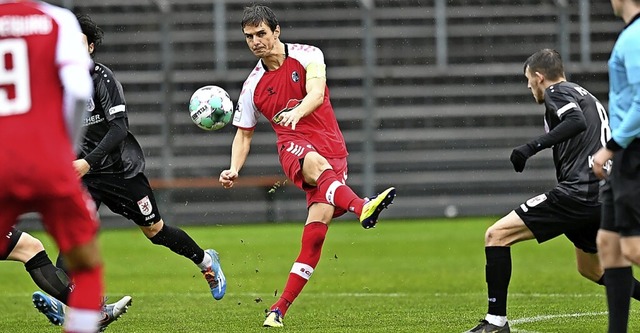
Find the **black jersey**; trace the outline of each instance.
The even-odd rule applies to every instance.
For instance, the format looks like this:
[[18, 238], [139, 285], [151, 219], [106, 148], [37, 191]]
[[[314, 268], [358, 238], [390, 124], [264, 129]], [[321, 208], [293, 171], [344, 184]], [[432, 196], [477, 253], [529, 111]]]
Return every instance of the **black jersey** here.
[[144, 155], [141, 147], [135, 138], [128, 130], [128, 119], [125, 100], [122, 87], [120, 83], [109, 68], [97, 62], [94, 67], [92, 75], [94, 86], [94, 97], [89, 101], [83, 124], [86, 129], [78, 158], [85, 158], [90, 165], [89, 174], [123, 174], [125, 178], [130, 178], [144, 171], [145, 163]]
[[561, 82], [547, 88], [544, 93], [545, 103], [545, 130], [548, 132], [552, 130], [568, 117], [571, 113], [582, 112], [581, 116], [586, 124], [586, 129], [578, 134], [553, 146], [553, 155], [558, 184], [557, 188], [562, 192], [579, 200], [594, 203], [598, 203], [599, 181], [592, 171], [592, 155], [606, 144], [610, 136], [607, 112], [598, 99], [581, 86], [571, 82]]

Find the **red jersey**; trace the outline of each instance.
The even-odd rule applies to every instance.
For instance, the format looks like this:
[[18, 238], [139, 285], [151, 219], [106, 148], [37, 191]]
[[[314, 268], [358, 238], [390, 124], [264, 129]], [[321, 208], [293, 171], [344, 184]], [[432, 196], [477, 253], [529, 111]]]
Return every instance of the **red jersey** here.
[[91, 61], [81, 41], [81, 31], [74, 15], [68, 10], [35, 1], [0, 1], [0, 143], [0, 198], [27, 198], [35, 196], [59, 195], [78, 191], [79, 181], [71, 164], [75, 158], [68, 132], [63, 103], [64, 91], [79, 91], [67, 83], [64, 87], [60, 72], [67, 66], [80, 66], [86, 70], [88, 78]]
[[277, 146], [287, 141], [304, 140], [312, 144], [319, 153], [326, 158], [342, 158], [348, 155], [344, 139], [337, 122], [329, 97], [329, 90], [325, 87], [324, 101], [317, 109], [307, 116], [300, 119], [295, 130], [273, 122], [273, 117], [276, 113], [302, 99], [306, 96], [306, 68], [311, 63], [324, 64], [324, 58], [321, 50], [313, 46], [298, 44], [285, 44], [285, 60], [279, 68], [273, 71], [267, 71], [260, 60], [246, 81], [241, 91], [234, 116], [233, 124], [239, 128], [248, 129], [254, 129], [261, 113], [271, 124], [277, 136]]

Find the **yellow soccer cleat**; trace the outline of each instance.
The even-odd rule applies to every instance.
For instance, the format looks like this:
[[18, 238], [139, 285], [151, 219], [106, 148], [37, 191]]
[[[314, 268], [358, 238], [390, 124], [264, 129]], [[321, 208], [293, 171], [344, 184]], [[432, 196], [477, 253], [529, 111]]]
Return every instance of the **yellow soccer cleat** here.
[[396, 191], [394, 187], [390, 187], [381, 193], [371, 198], [364, 204], [362, 212], [360, 216], [360, 221], [363, 228], [367, 229], [375, 227], [379, 215], [381, 211], [389, 206], [393, 201], [396, 195]]

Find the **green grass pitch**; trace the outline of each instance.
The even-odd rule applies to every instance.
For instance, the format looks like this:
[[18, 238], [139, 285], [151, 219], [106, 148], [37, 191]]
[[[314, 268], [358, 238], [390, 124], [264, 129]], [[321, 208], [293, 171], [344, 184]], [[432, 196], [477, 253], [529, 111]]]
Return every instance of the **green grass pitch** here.
[[[483, 238], [485, 228], [493, 222], [492, 218], [406, 221], [383, 220], [374, 230], [364, 230], [353, 220], [336, 220], [330, 228], [320, 262], [312, 278], [287, 314], [284, 332], [463, 332], [484, 316], [486, 309]], [[191, 262], [149, 242], [137, 229], [101, 231], [100, 240], [106, 266], [106, 293], [114, 300], [126, 294], [133, 296], [133, 304], [128, 313], [108, 328], [107, 332], [260, 332], [278, 330], [261, 328], [264, 312], [280, 294], [291, 266], [298, 253], [302, 224], [264, 224], [260, 225], [193, 227], [185, 228], [201, 246], [219, 250], [228, 285], [227, 294], [222, 301], [214, 301], [203, 278]], [[604, 332], [606, 328], [606, 300], [603, 288], [580, 277], [576, 270], [573, 245], [562, 237], [541, 245], [531, 241], [516, 245], [512, 250], [513, 270], [509, 301], [509, 318], [514, 332]], [[2, 312], [0, 332], [60, 332], [59, 328], [51, 325], [31, 304], [30, 294], [37, 289], [20, 263], [3, 262], [0, 277], [0, 308]], [[640, 330], [637, 301], [632, 301], [630, 332]], [[41, 233], [33, 233], [44, 241], [50, 255], [55, 258], [57, 252], [48, 238]]]

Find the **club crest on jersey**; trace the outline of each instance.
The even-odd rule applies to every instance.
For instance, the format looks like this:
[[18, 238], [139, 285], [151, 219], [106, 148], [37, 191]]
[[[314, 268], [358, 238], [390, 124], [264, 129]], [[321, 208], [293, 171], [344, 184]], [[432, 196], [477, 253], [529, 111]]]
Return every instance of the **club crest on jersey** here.
[[137, 203], [140, 210], [142, 214], [146, 216], [147, 215], [151, 214], [153, 208], [149, 198], [150, 197], [146, 196], [145, 197], [138, 201]]
[[299, 75], [297, 71], [293, 71], [291, 75], [291, 77], [294, 82], [298, 82], [300, 79]]
[[86, 108], [88, 112], [91, 112], [95, 110], [95, 104], [93, 99], [92, 98], [87, 101], [87, 106]]

